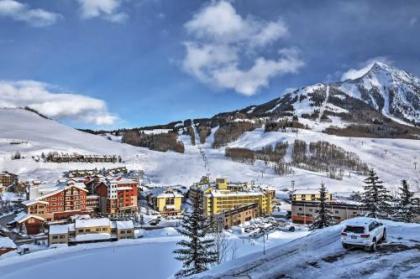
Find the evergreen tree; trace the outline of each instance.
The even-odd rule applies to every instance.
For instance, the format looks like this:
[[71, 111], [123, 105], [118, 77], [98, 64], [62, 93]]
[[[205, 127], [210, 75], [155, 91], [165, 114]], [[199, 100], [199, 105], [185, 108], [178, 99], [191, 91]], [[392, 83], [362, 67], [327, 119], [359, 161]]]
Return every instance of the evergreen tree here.
[[375, 216], [380, 217], [388, 217], [390, 214], [391, 208], [389, 203], [391, 202], [392, 198], [389, 193], [389, 191], [383, 186], [383, 182], [379, 178], [373, 169], [370, 169], [368, 177], [364, 181], [365, 185], [364, 186], [364, 191], [362, 195], [362, 202], [366, 208], [368, 212]]
[[207, 270], [209, 264], [215, 263], [217, 260], [217, 253], [215, 249], [214, 239], [207, 237], [211, 229], [210, 223], [203, 214], [203, 204], [201, 195], [194, 195], [191, 197], [192, 205], [192, 212], [184, 214], [182, 225], [177, 231], [187, 238], [176, 243], [180, 248], [174, 251], [177, 260], [182, 261], [183, 265], [182, 269], [176, 273], [176, 277], [179, 278], [190, 276]]
[[402, 180], [402, 184], [400, 188], [399, 187], [400, 193], [398, 199], [396, 215], [397, 219], [398, 220], [409, 223], [412, 222], [415, 215], [415, 211], [414, 194], [413, 192], [410, 192], [409, 186], [406, 180]]
[[332, 218], [331, 213], [327, 207], [326, 201], [327, 199], [327, 191], [324, 184], [322, 182], [320, 190], [320, 197], [319, 212], [316, 218], [313, 223], [310, 227], [311, 230], [324, 228], [329, 226], [333, 224], [334, 222]]

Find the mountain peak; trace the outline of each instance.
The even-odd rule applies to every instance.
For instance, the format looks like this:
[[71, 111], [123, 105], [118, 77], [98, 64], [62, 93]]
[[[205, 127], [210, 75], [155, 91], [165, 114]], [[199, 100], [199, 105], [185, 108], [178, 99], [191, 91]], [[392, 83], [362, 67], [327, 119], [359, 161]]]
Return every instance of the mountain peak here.
[[363, 78], [364, 76], [368, 76], [372, 74], [382, 73], [386, 73], [390, 74], [401, 71], [401, 70], [398, 69], [394, 67], [379, 61], [375, 61], [370, 67], [368, 71], [363, 75], [359, 78]]

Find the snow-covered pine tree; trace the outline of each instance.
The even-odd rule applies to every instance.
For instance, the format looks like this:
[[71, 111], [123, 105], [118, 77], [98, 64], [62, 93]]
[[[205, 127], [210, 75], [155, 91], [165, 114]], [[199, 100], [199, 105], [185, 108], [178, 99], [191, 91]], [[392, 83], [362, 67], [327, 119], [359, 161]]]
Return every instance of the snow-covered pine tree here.
[[314, 221], [311, 225], [310, 228], [311, 230], [324, 228], [334, 224], [333, 217], [332, 219], [331, 213], [327, 207], [326, 201], [327, 199], [327, 191], [324, 184], [322, 182], [320, 189], [320, 196], [319, 211], [317, 216]]
[[400, 189], [399, 187], [400, 192], [399, 197], [398, 195], [396, 214], [396, 219], [400, 221], [409, 223], [412, 222], [415, 215], [415, 210], [414, 193], [410, 192], [409, 185], [406, 180], [402, 180], [401, 185]]
[[175, 258], [183, 263], [182, 269], [176, 273], [176, 277], [179, 278], [187, 277], [207, 270], [209, 264], [217, 262], [217, 253], [215, 249], [214, 239], [209, 237], [208, 234], [211, 229], [210, 223], [203, 214], [203, 204], [201, 195], [191, 195], [192, 208], [192, 212], [184, 214], [181, 228], [177, 229], [179, 233], [187, 238], [182, 240], [176, 244], [181, 247], [177, 249], [173, 252], [176, 254]]
[[366, 208], [368, 212], [375, 216], [384, 218], [389, 217], [391, 209], [390, 204], [392, 198], [387, 189], [383, 186], [383, 182], [379, 178], [373, 169], [370, 169], [368, 177], [364, 181], [365, 185], [364, 186], [364, 191], [362, 194], [362, 202]]

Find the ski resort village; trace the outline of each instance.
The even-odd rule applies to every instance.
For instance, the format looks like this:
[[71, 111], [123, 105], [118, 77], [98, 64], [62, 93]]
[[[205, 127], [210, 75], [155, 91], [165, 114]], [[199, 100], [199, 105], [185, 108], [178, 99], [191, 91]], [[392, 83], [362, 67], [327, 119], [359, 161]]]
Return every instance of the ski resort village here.
[[280, 279], [420, 279], [420, 1], [380, 0], [260, 1], [238, 0], [66, 0], [58, 1], [0, 0], [0, 279], [112, 279], [116, 278], [139, 279]]

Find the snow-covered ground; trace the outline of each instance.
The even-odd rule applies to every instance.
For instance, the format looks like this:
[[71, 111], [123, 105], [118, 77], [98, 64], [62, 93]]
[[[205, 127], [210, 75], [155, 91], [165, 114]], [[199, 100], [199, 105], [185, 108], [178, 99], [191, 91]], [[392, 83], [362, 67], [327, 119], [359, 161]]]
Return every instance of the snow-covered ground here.
[[[172, 252], [176, 247], [176, 242], [182, 238], [172, 227], [160, 230], [146, 232], [143, 239], [125, 240], [114, 242], [95, 244], [89, 244], [45, 250], [21, 256], [17, 255], [6, 255], [0, 257], [0, 274], [2, 279], [18, 279], [31, 277], [35, 274], [42, 274], [43, 279], [63, 279], [84, 278], [89, 274], [90, 279], [115, 278], [149, 278], [158, 279], [170, 277], [181, 268], [181, 263], [175, 260]], [[229, 248], [226, 260], [232, 260], [253, 253], [262, 254], [263, 248], [263, 243], [261, 239], [257, 240], [245, 238], [235, 234], [228, 234]], [[266, 246], [272, 247], [306, 235], [308, 231], [298, 231], [296, 232], [275, 232], [269, 235]]]
[[377, 252], [369, 253], [362, 250], [353, 250], [347, 251], [341, 246], [340, 233], [345, 223], [313, 232], [306, 236], [270, 249], [265, 256], [252, 254], [221, 265], [212, 269], [206, 273], [195, 277], [198, 278], [208, 279], [219, 278], [250, 278], [254, 279], [287, 278], [388, 278], [420, 278], [420, 224], [408, 224], [384, 221], [388, 234], [387, 242], [380, 245]]
[[[211, 145], [216, 128], [212, 129], [212, 133], [205, 144], [193, 146], [189, 136], [179, 136], [185, 146], [185, 154], [171, 152], [158, 152], [109, 140], [104, 137], [81, 132], [52, 120], [45, 119], [31, 112], [19, 109], [0, 109], [0, 170], [5, 170], [19, 174], [22, 179], [39, 179], [44, 181], [55, 182], [67, 169], [89, 169], [125, 165], [130, 169], [144, 169], [148, 183], [163, 185], [182, 185], [189, 186], [200, 179], [203, 175], [210, 174], [211, 178], [226, 177], [232, 181], [253, 181], [280, 188], [290, 187], [293, 180], [296, 188], [318, 188], [321, 182], [325, 183], [329, 190], [335, 192], [347, 192], [361, 189], [362, 176], [346, 175], [341, 181], [328, 178], [326, 174], [297, 169], [293, 175], [281, 176], [276, 175], [271, 168], [260, 162], [250, 165], [232, 161], [224, 156], [224, 148], [212, 149]], [[420, 160], [420, 141], [401, 139], [379, 139], [339, 137], [309, 130], [299, 130], [299, 133], [289, 132], [274, 132], [264, 133], [262, 128], [251, 132], [247, 132], [228, 146], [244, 147], [255, 149], [281, 141], [292, 143], [296, 139], [311, 141], [326, 140], [350, 151], [357, 153], [363, 161], [376, 169], [387, 186], [398, 186], [401, 179], [408, 179], [412, 187], [420, 191], [420, 168], [414, 169], [414, 163]], [[100, 163], [93, 164], [83, 163], [65, 163], [61, 164], [36, 162], [30, 157], [51, 151], [56, 151], [70, 153], [74, 152], [86, 154], [112, 154], [121, 155], [124, 164]], [[18, 150], [26, 159], [11, 160], [11, 157]], [[206, 165], [203, 159], [203, 153], [206, 159]]]

